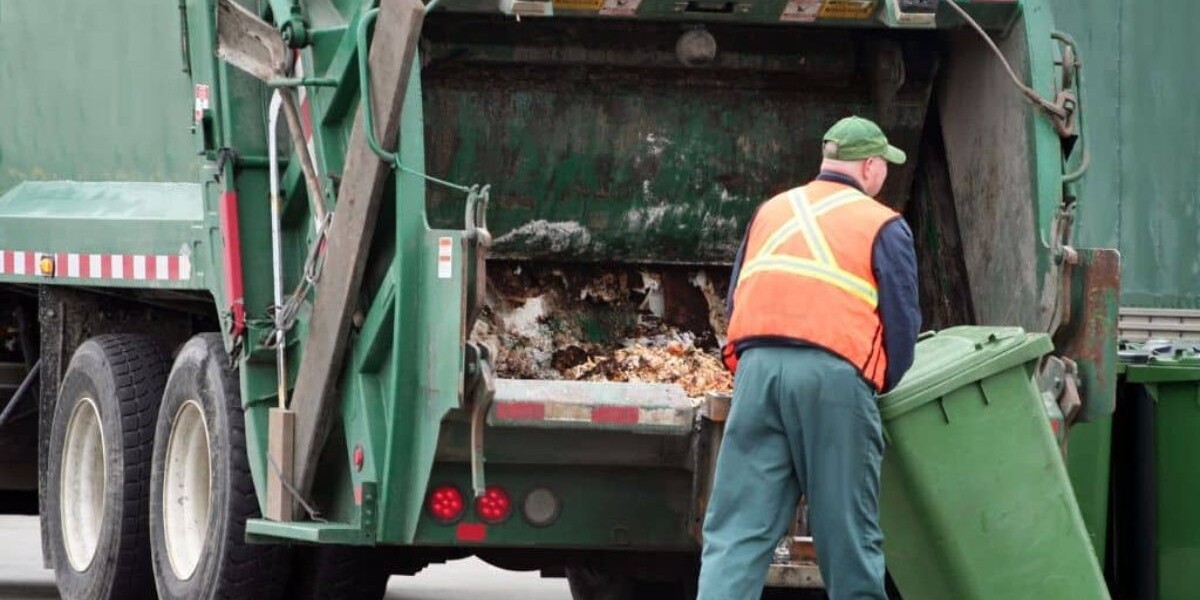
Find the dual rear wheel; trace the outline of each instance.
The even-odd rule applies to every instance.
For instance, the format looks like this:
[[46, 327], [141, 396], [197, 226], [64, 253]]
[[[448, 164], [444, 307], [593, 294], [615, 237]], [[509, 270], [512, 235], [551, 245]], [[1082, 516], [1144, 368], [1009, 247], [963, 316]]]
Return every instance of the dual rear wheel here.
[[[318, 548], [295, 552], [282, 545], [248, 545], [245, 540], [245, 522], [259, 515], [259, 506], [247, 459], [245, 427], [238, 382], [218, 333], [195, 336], [179, 350], [174, 362], [155, 339], [143, 336], [109, 335], [90, 339], [78, 348], [64, 375], [51, 429], [47, 505], [43, 511], [50, 536], [59, 591], [65, 599], [158, 598], [169, 600], [224, 598], [308, 598], [326, 600], [382, 597], [388, 574], [379, 571], [363, 572], [364, 562], [354, 550]], [[360, 579], [371, 583], [365, 587], [351, 583]]]

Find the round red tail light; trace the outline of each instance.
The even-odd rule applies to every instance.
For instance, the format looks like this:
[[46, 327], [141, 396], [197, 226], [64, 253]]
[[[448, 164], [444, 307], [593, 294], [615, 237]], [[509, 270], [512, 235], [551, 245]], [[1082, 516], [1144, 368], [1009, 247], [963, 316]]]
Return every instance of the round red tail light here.
[[436, 487], [431, 493], [428, 500], [429, 511], [432, 517], [441, 523], [451, 523], [461, 518], [465, 510], [465, 502], [462, 494], [456, 487], [449, 485]]
[[506, 520], [510, 515], [512, 506], [511, 499], [508, 493], [500, 487], [490, 486], [486, 490], [484, 494], [476, 499], [475, 504], [476, 513], [484, 523], [496, 523]]

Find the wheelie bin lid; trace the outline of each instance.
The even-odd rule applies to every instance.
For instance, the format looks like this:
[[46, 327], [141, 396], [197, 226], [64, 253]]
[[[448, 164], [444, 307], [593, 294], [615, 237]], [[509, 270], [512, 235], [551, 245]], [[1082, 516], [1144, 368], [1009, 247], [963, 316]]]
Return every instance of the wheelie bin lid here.
[[1118, 354], [1119, 358], [1124, 365], [1125, 380], [1130, 383], [1154, 383], [1193, 382], [1200, 381], [1200, 345], [1170, 341], [1151, 340], [1143, 344], [1123, 344]]
[[1048, 334], [1028, 333], [1018, 327], [960, 326], [936, 332], [927, 332], [920, 337], [916, 349], [914, 363], [897, 388], [879, 398], [878, 403], [882, 419], [887, 420], [896, 418], [964, 386], [1041, 357], [1054, 349]]

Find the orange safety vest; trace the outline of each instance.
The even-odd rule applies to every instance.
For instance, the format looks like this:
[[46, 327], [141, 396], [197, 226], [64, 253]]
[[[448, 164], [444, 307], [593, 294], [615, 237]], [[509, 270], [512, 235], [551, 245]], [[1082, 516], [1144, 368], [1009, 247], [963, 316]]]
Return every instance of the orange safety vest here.
[[819, 346], [849, 361], [878, 391], [883, 389], [887, 363], [882, 337], [882, 323], [877, 311], [878, 291], [872, 265], [872, 252], [878, 232], [899, 214], [853, 188], [833, 182], [817, 181], [772, 198], [761, 206], [751, 225], [736, 288], [724, 356], [726, 365], [734, 372], [737, 364], [736, 343], [760, 337], [788, 338]]

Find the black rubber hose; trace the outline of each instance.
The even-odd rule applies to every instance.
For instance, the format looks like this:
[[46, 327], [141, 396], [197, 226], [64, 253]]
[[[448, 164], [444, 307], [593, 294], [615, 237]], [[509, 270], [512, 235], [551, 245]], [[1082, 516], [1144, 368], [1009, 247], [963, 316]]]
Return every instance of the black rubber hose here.
[[0, 414], [0, 428], [2, 428], [9, 418], [15, 408], [27, 393], [37, 379], [43, 362], [39, 359], [28, 373], [9, 401]]

